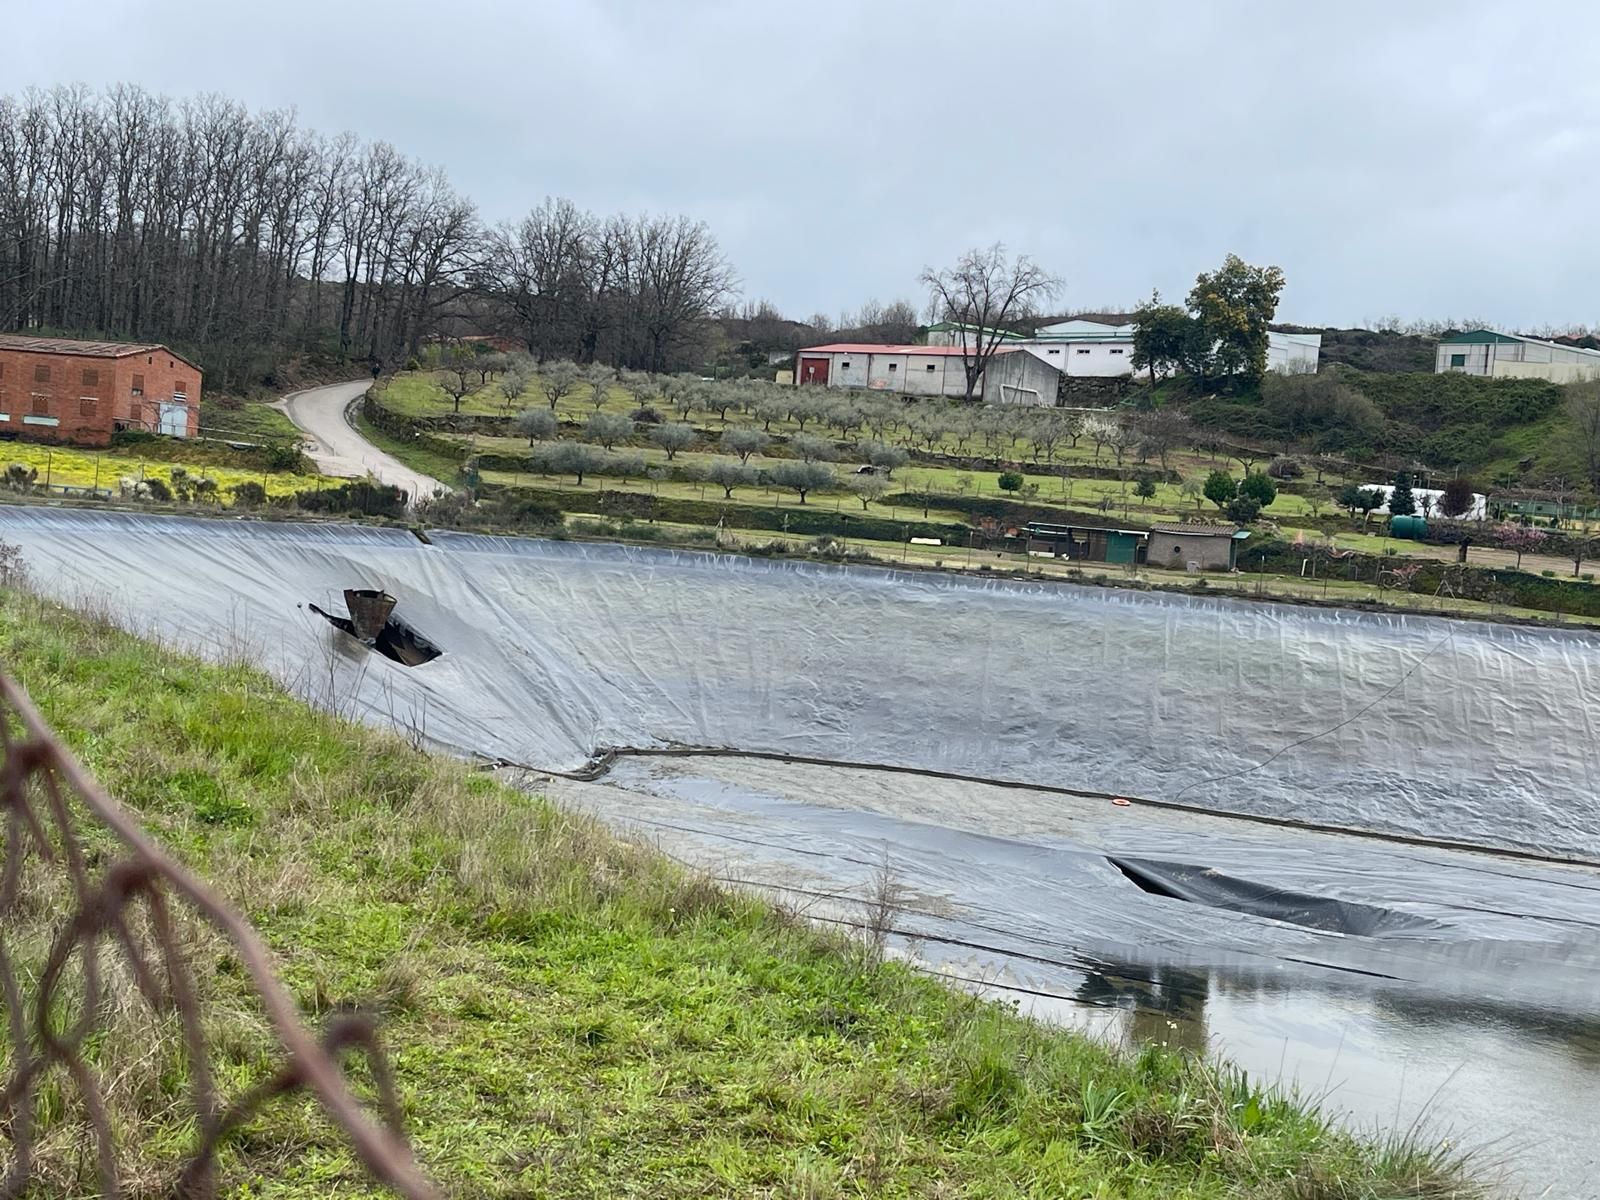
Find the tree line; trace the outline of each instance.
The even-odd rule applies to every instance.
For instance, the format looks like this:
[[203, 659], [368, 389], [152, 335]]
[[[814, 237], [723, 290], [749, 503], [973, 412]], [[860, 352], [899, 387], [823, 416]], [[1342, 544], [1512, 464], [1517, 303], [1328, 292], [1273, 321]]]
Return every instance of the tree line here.
[[393, 364], [416, 354], [427, 340], [454, 332], [512, 331], [541, 357], [557, 353], [661, 370], [690, 364], [694, 334], [734, 290], [735, 278], [708, 228], [683, 216], [593, 217], [562, 201], [548, 201], [519, 224], [491, 230], [442, 172], [412, 161], [389, 144], [304, 130], [289, 111], [255, 112], [220, 96], [176, 101], [121, 84], [100, 93], [81, 86], [0, 97], [0, 329], [165, 341], [192, 352], [223, 387], [265, 377], [285, 356], [308, 352]]

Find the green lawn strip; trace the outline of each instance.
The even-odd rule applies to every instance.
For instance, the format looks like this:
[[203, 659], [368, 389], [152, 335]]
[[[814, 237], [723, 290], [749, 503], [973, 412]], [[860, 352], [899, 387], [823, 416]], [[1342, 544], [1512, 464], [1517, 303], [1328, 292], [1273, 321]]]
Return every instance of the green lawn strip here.
[[428, 475], [450, 486], [455, 486], [459, 479], [461, 462], [380, 430], [364, 417], [358, 405], [351, 412], [354, 426], [361, 435], [376, 447], [412, 469]]
[[[88, 766], [160, 838], [246, 912], [275, 951], [288, 984], [312, 1018], [361, 1001], [375, 1006], [421, 1163], [451, 1196], [794, 1196], [1403, 1197], [1477, 1194], [1449, 1188], [1458, 1170], [1427, 1147], [1356, 1140], [1299, 1103], [1264, 1095], [1232, 1073], [1156, 1047], [1131, 1056], [958, 994], [752, 900], [707, 883], [577, 817], [379, 733], [306, 708], [249, 667], [202, 664], [20, 592], [0, 592], [0, 656]], [[109, 1098], [126, 1160], [152, 1180], [184, 1147], [182, 1045], [170, 1023], [152, 1028], [133, 1005], [112, 1007], [93, 1057], [119, 1083]], [[222, 1163], [225, 1194], [299, 1198], [374, 1196], [343, 1141], [302, 1097], [275, 1101], [230, 1142]], [[234, 957], [215, 937], [199, 936], [192, 954], [218, 1075], [235, 1092], [268, 1066], [269, 1038]], [[39, 1172], [52, 1194], [71, 1191], [83, 1165], [81, 1114], [57, 1074], [41, 1117]], [[33, 917], [50, 929], [62, 910], [45, 903]]]
[[292, 442], [298, 440], [300, 432], [282, 411], [265, 402], [242, 400], [236, 397], [207, 398], [201, 402], [199, 426], [202, 437], [255, 442]]

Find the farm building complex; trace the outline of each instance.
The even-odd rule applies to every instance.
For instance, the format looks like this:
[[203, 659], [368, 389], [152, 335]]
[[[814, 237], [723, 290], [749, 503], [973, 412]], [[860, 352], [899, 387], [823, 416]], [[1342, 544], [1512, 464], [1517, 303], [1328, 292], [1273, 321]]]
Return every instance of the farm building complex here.
[[131, 428], [189, 438], [197, 434], [202, 372], [196, 365], [161, 345], [114, 343], [0, 334], [0, 435], [30, 440], [104, 446], [116, 429]]
[[[965, 361], [993, 343], [994, 353], [978, 391], [985, 402], [1036, 405], [1056, 405], [1062, 379], [1112, 379], [1133, 377], [1135, 324], [1116, 325], [1086, 320], [1071, 320], [1041, 327], [1030, 337], [983, 330], [946, 321], [928, 328], [928, 345], [839, 343], [806, 348], [796, 353], [795, 383], [889, 391], [902, 394], [964, 397], [967, 393]], [[1288, 373], [1315, 373], [1319, 363], [1321, 334], [1269, 333], [1268, 368]]]
[[1564, 383], [1600, 376], [1600, 351], [1480, 329], [1443, 337], [1436, 348], [1436, 373], [1458, 372], [1485, 377], [1535, 378]]

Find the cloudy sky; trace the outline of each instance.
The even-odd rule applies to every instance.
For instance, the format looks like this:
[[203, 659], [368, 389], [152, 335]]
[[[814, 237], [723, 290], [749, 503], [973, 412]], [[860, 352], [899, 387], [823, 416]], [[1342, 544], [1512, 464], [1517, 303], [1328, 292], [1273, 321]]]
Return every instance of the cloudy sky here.
[[9, 0], [4, 88], [127, 80], [176, 97], [215, 90], [257, 107], [293, 107], [308, 127], [386, 140], [446, 172], [492, 222], [517, 216], [549, 193], [594, 209], [685, 212], [709, 223], [739, 271], [747, 297], [767, 297], [794, 316], [856, 308], [865, 298], [920, 300], [918, 271], [998, 239], [1063, 277], [1062, 309], [1129, 304], [1158, 288], [1173, 298], [1229, 251], [1287, 272], [1281, 319], [1342, 325], [1380, 318], [1480, 318], [1509, 327], [1600, 323], [1600, 255], [1591, 231], [1600, 195], [1600, 34], [1590, 3], [1352, 0], [1332, 8], [1275, 0], [1124, 0], [1012, 2], [609, 0], [278, 0], [269, 6], [197, 0]]

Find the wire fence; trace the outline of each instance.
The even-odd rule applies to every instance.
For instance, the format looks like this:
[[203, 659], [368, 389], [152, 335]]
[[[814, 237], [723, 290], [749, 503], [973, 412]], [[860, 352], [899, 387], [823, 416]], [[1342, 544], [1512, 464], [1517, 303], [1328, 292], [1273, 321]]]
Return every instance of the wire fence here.
[[[219, 1189], [219, 1149], [276, 1098], [302, 1091], [341, 1130], [372, 1178], [411, 1200], [438, 1195], [419, 1170], [401, 1131], [399, 1102], [371, 1019], [357, 1012], [336, 1017], [317, 1038], [307, 1029], [255, 930], [213, 891], [154, 844], [63, 747], [19, 686], [0, 674], [0, 793], [6, 825], [0, 879], [0, 993], [6, 1021], [0, 1074], [0, 1200], [71, 1186], [72, 1194], [214, 1196]], [[244, 985], [264, 1013], [274, 1067], [244, 1084], [218, 1051], [217, 1013], [209, 1012], [195, 965], [214, 946], [242, 968]], [[178, 1120], [170, 1098], [143, 1107], [128, 1102], [130, 1068], [108, 1054], [112, 1026], [129, 1027], [130, 1014], [170, 1033], [171, 1065], [182, 1065]], [[146, 1141], [158, 1134], [191, 1129], [165, 1179], [151, 1179]], [[365, 1058], [369, 1105], [360, 1102], [340, 1062], [356, 1052]], [[159, 1057], [158, 1039], [147, 1035], [141, 1055]]]

